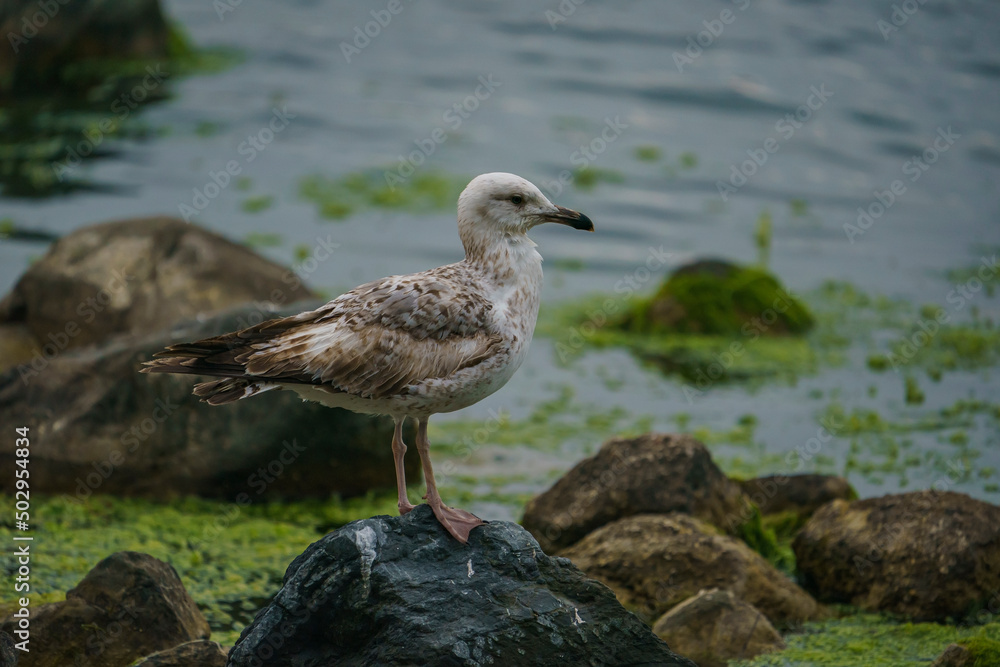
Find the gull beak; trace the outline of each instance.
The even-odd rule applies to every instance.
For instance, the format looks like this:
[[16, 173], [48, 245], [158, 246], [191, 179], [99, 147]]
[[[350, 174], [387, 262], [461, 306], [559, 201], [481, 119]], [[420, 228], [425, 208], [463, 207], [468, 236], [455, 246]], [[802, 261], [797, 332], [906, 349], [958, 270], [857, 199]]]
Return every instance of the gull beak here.
[[556, 205], [555, 211], [541, 214], [539, 217], [542, 222], [553, 222], [567, 225], [578, 230], [594, 232], [594, 227], [593, 223], [589, 217], [577, 211]]

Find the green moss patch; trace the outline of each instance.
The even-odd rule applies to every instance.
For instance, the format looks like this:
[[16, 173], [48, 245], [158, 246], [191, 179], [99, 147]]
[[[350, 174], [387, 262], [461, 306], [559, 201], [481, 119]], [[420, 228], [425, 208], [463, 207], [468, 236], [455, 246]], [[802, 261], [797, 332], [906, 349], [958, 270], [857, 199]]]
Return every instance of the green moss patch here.
[[[380, 514], [396, 514], [395, 492], [344, 501], [337, 500], [262, 504], [241, 507], [232, 503], [189, 498], [167, 504], [143, 500], [96, 496], [84, 504], [58, 497], [32, 497], [33, 534], [32, 605], [61, 600], [100, 560], [117, 551], [132, 550], [148, 553], [173, 565], [212, 628], [214, 640], [230, 646], [255, 613], [280, 588], [285, 569], [296, 556], [325, 533], [352, 520]], [[0, 614], [14, 602], [14, 590], [8, 586], [0, 596]], [[0, 537], [9, 543], [14, 529], [0, 526]], [[4, 505], [13, 506], [13, 499], [7, 496]], [[410, 495], [420, 497], [415, 488]]]
[[626, 329], [623, 323], [629, 313], [648, 309], [648, 303], [636, 298], [618, 298], [596, 295], [579, 300], [542, 309], [535, 334], [553, 339], [557, 361], [562, 364], [569, 364], [589, 349], [622, 348], [630, 350], [636, 357], [666, 374], [680, 376], [693, 392], [703, 392], [716, 383], [739, 382], [753, 383], [766, 379], [793, 380], [800, 375], [814, 372], [822, 361], [836, 364], [838, 348], [818, 349], [804, 338], [788, 337], [768, 338], [754, 328], [748, 335], [733, 336], [650, 332], [639, 333]]
[[[857, 613], [833, 620], [806, 624], [800, 631], [784, 635], [787, 646], [786, 650], [761, 656], [753, 660], [730, 663], [734, 667], [913, 667], [919, 665], [929, 665], [951, 643], [975, 646], [985, 656], [989, 656], [1000, 638], [1000, 622], [995, 621], [984, 625], [961, 627], [924, 623], [909, 623], [878, 615]], [[984, 666], [1000, 663], [983, 662]]]
[[736, 536], [743, 540], [746, 544], [778, 569], [791, 576], [795, 569], [795, 558], [791, 546], [791, 537], [784, 535], [780, 538], [774, 529], [764, 519], [755, 505], [749, 519], [737, 528]]
[[749, 335], [752, 331], [763, 336], [771, 336], [806, 333], [814, 324], [814, 319], [804, 305], [785, 290], [774, 276], [759, 268], [743, 267], [716, 260], [705, 260], [682, 268], [673, 274], [650, 299], [637, 301], [614, 326], [632, 333], [655, 334], [692, 334], [726, 336]]
[[972, 662], [972, 667], [994, 667], [1000, 664], [1000, 637], [992, 638], [980, 635], [956, 642], [965, 647], [969, 652]]

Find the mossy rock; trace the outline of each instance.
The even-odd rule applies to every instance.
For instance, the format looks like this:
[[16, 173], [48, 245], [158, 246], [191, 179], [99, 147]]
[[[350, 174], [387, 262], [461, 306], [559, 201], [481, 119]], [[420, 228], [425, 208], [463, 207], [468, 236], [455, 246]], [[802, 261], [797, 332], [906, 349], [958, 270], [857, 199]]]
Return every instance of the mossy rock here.
[[740, 266], [723, 260], [708, 259], [696, 261], [676, 270], [651, 299], [637, 302], [634, 308], [623, 317], [620, 323], [621, 328], [633, 333], [672, 333], [727, 336], [746, 335], [773, 336], [802, 335], [813, 327], [815, 320], [803, 304], [784, 289], [777, 278], [760, 268]]
[[931, 667], [992, 667], [1000, 664], [1000, 642], [987, 637], [977, 636], [961, 640], [948, 646], [942, 654], [932, 663]]
[[961, 641], [960, 645], [964, 646], [968, 651], [972, 659], [972, 663], [974, 667], [986, 667], [989, 665], [1000, 665], [1000, 642], [986, 637], [974, 637], [969, 639]]

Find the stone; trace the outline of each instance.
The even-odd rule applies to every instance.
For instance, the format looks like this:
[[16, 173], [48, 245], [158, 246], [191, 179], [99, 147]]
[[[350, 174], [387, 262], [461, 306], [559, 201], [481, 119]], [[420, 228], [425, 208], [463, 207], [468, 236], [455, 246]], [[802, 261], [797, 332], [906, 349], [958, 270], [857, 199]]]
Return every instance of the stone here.
[[701, 667], [727, 667], [729, 660], [747, 660], [762, 654], [783, 649], [785, 645], [780, 635], [764, 615], [754, 607], [740, 600], [729, 590], [712, 589], [703, 591], [674, 607], [660, 618], [653, 626], [653, 632], [677, 651], [693, 660]]
[[14, 638], [6, 632], [0, 631], [0, 667], [16, 667], [18, 663], [18, 651], [15, 646]]
[[948, 645], [941, 655], [932, 663], [930, 667], [991, 667], [1000, 665], [1000, 642], [981, 635], [961, 640], [957, 643]]
[[271, 308], [315, 297], [293, 271], [267, 260], [251, 250], [204, 229], [175, 218], [157, 217], [110, 222], [82, 228], [56, 241], [44, 256], [23, 274], [11, 292], [0, 301], [0, 336], [9, 336], [13, 342], [0, 344], [0, 349], [21, 350], [25, 330], [36, 341], [29, 357], [4, 357], [7, 365], [20, 367], [30, 380], [46, 370], [52, 359], [64, 356], [68, 351], [104, 343], [118, 336], [140, 336], [163, 331], [184, 320], [192, 320], [250, 303], [257, 305], [257, 319], [243, 326], [254, 324]]
[[598, 529], [562, 553], [588, 575], [608, 585], [626, 607], [651, 623], [670, 609], [704, 589], [727, 588], [739, 599], [759, 609], [775, 626], [783, 628], [824, 617], [826, 612], [813, 598], [740, 540], [721, 534], [704, 522], [683, 514], [674, 513], [665, 515], [640, 515], [624, 518]]
[[751, 334], [767, 336], [800, 335], [808, 331], [815, 323], [814, 318], [800, 301], [786, 291], [775, 276], [760, 268], [741, 266], [724, 260], [702, 259], [678, 268], [648, 301], [639, 301], [617, 325], [633, 333], [747, 336]]
[[738, 482], [749, 499], [756, 504], [762, 514], [774, 514], [793, 512], [804, 519], [809, 516], [826, 503], [836, 499], [853, 500], [857, 498], [857, 494], [846, 478], [832, 475], [814, 474], [802, 474], [798, 475], [777, 475], [760, 477]]
[[127, 2], [106, 2], [98, 0], [74, 0], [70, 2], [45, 3], [29, 0], [6, 0], [3, 13], [0, 17], [0, 31], [8, 48], [0, 49], [0, 101], [8, 93], [37, 95], [40, 89], [59, 90], [61, 84], [66, 85], [68, 67], [83, 60], [105, 58], [118, 60], [159, 58], [168, 55], [169, 29], [158, 0], [131, 0]]
[[[42, 605], [32, 610], [30, 651], [20, 653], [19, 667], [62, 667], [79, 664], [82, 659], [89, 660], [86, 664], [125, 667], [138, 658], [193, 640], [208, 638], [210, 633], [208, 623], [186, 591], [176, 571], [172, 566], [147, 554], [126, 551], [113, 554], [98, 563], [62, 601]], [[15, 619], [9, 617], [2, 622], [2, 629], [10, 633]]]
[[167, 650], [161, 651], [146, 657], [133, 664], [131, 667], [226, 667], [228, 651], [216, 642], [205, 640], [198, 640], [179, 645]]
[[957, 644], [950, 644], [945, 649], [935, 660], [930, 667], [974, 667], [974, 662], [969, 650], [964, 646]]
[[848, 603], [866, 610], [890, 612], [920, 621], [940, 621], [963, 618], [970, 612], [983, 608], [992, 594], [1000, 589], [1000, 507], [955, 492], [928, 490], [854, 501], [836, 500], [817, 510], [792, 543], [804, 586], [823, 601]]
[[691, 436], [651, 433], [635, 438], [615, 438], [605, 443], [597, 454], [578, 463], [549, 489], [528, 503], [522, 522], [547, 553], [554, 553], [571, 545], [605, 524], [630, 515], [683, 512], [733, 531], [751, 515], [749, 504], [738, 485], [730, 480], [714, 463], [706, 447]]
[[281, 590], [244, 631], [229, 655], [229, 667], [276, 667], [312, 665], [648, 665], [693, 667], [693, 663], [672, 653], [640, 620], [621, 607], [607, 587], [588, 579], [567, 560], [547, 556], [527, 531], [511, 522], [491, 522], [472, 531], [468, 546], [460, 545], [444, 531], [425, 504], [402, 517], [379, 516], [348, 524], [315, 543], [289, 565]]
[[[65, 495], [82, 502], [95, 493], [162, 498], [190, 495], [231, 500], [244, 504], [264, 499], [355, 496], [377, 488], [396, 488], [391, 447], [393, 421], [304, 402], [294, 392], [279, 390], [226, 406], [210, 406], [191, 394], [197, 376], [138, 373], [141, 363], [171, 343], [207, 337], [239, 328], [248, 318], [265, 319], [299, 312], [310, 303], [261, 314], [256, 305], [238, 309], [141, 340], [122, 339], [91, 350], [58, 356], [26, 384], [14, 368], [0, 375], [0, 423], [30, 425], [32, 491]], [[0, 465], [12, 471], [15, 454], [14, 438], [0, 440]], [[417, 480], [420, 465], [414, 451], [407, 458], [408, 477]], [[0, 476], [0, 491], [13, 494], [14, 476]]]

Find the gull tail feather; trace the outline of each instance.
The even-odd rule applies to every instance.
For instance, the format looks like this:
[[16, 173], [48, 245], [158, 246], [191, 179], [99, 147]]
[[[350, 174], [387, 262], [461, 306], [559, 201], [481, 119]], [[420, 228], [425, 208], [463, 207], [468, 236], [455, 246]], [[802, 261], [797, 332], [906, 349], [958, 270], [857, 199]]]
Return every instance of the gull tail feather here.
[[223, 379], [200, 383], [195, 385], [193, 393], [204, 401], [211, 405], [220, 405], [230, 403], [268, 391], [281, 388], [280, 384], [253, 378], [223, 378]]

